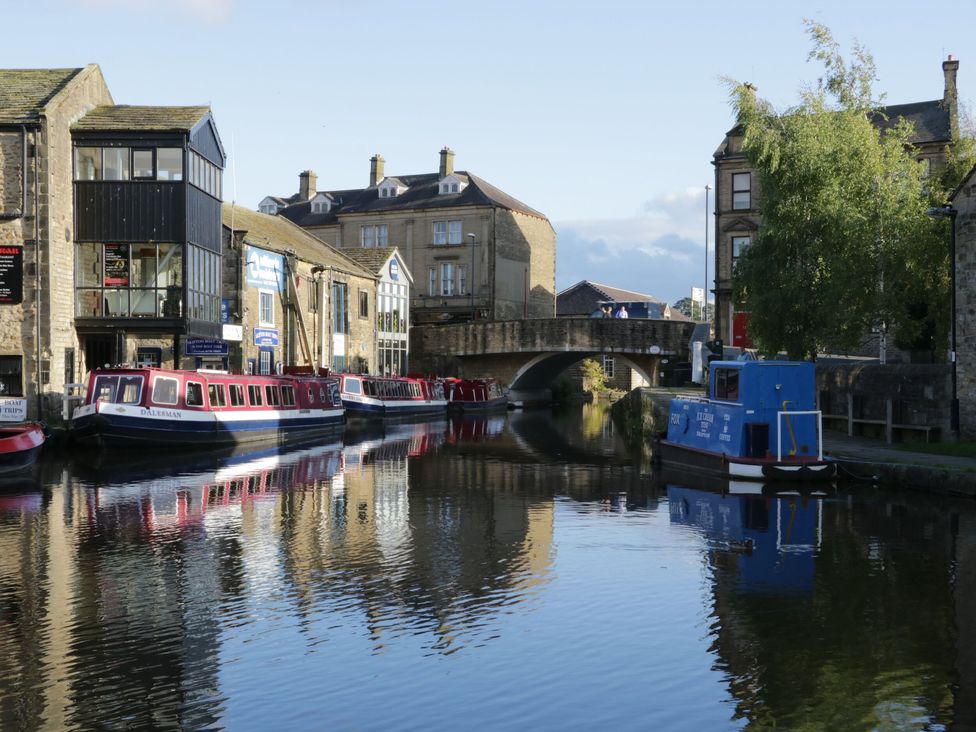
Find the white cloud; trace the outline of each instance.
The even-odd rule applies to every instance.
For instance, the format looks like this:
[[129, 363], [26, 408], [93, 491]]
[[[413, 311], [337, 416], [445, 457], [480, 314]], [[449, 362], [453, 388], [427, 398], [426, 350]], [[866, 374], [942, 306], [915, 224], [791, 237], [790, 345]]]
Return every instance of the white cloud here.
[[[557, 234], [557, 291], [584, 279], [647, 293], [671, 302], [689, 295], [691, 286], [701, 287], [704, 282], [705, 189], [690, 189], [659, 196], [642, 204], [640, 216], [626, 219], [569, 221], [554, 224]], [[714, 237], [710, 229], [709, 236], [710, 244]], [[710, 268], [713, 255], [709, 252]]]

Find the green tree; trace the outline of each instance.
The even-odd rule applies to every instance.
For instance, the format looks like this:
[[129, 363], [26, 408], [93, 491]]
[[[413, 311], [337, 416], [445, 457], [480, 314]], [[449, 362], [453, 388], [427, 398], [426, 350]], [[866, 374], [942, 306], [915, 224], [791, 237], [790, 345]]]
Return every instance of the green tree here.
[[702, 307], [701, 303], [692, 300], [691, 297], [685, 297], [673, 303], [672, 307], [688, 317], [696, 321], [702, 321]]
[[965, 161], [950, 161], [942, 177], [928, 177], [910, 143], [912, 127], [903, 120], [881, 127], [881, 105], [871, 89], [876, 76], [872, 55], [855, 42], [852, 61], [845, 60], [826, 26], [805, 20], [813, 46], [808, 58], [821, 62], [825, 74], [814, 84], [802, 88], [799, 105], [779, 112], [750, 86], [729, 81], [732, 105], [742, 126], [744, 151], [759, 175], [763, 222], [751, 246], [737, 259], [733, 294], [750, 309], [749, 335], [767, 352], [785, 351], [793, 358], [809, 358], [823, 350], [851, 351], [872, 326], [894, 327], [906, 342], [937, 338], [941, 349], [948, 331], [948, 229], [925, 214], [931, 205], [943, 202], [952, 177], [965, 167]]

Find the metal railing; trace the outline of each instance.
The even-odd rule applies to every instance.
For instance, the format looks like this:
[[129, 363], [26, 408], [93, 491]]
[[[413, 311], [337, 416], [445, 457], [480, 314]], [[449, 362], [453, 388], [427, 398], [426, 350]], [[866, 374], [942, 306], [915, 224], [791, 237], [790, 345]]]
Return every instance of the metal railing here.
[[808, 410], [804, 411], [777, 411], [777, 461], [782, 461], [782, 442], [783, 434], [781, 418], [794, 416], [815, 415], [817, 423], [817, 435], [818, 449], [817, 456], [818, 460], [823, 460], [822, 419], [822, 412], [819, 410]]

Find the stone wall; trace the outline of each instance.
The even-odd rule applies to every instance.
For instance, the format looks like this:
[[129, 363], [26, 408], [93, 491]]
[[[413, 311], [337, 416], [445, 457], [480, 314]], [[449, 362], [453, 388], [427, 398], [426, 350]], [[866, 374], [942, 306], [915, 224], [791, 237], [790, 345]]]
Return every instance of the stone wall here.
[[953, 200], [953, 205], [958, 212], [956, 218], [956, 317], [958, 398], [960, 403], [960, 430], [963, 437], [976, 438], [976, 170], [969, 175], [958, 190]]
[[[110, 104], [112, 100], [98, 66], [91, 65], [82, 70], [43, 109], [40, 126], [28, 128], [28, 157], [27, 178], [27, 208], [23, 209], [23, 147], [20, 132], [0, 134], [0, 213], [20, 216], [0, 221], [0, 245], [22, 246], [24, 250], [23, 304], [0, 307], [0, 355], [21, 356], [23, 367], [23, 394], [28, 399], [28, 417], [58, 421], [69, 349], [74, 351], [75, 382], [84, 374], [83, 356], [74, 330], [73, 251], [73, 194], [70, 125], [97, 104]], [[39, 393], [42, 413], [38, 414]]]
[[[945, 364], [855, 364], [817, 363], [816, 374], [819, 406], [826, 415], [846, 415], [849, 403], [853, 404], [853, 415], [856, 419], [885, 420], [887, 413], [887, 400], [892, 400], [892, 421], [897, 424], [935, 427], [942, 438], [950, 435], [950, 367]], [[873, 427], [865, 426], [864, 431], [883, 437], [884, 427], [877, 425]]]

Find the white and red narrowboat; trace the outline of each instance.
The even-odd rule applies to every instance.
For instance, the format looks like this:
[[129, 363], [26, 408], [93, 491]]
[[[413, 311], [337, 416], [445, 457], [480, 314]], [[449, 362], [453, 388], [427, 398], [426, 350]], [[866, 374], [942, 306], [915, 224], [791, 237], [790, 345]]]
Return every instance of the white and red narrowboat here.
[[482, 412], [508, 409], [508, 397], [502, 387], [495, 379], [489, 378], [463, 379], [451, 377], [439, 379], [443, 386], [448, 402], [448, 411], [473, 412]]
[[446, 413], [447, 402], [442, 384], [435, 380], [413, 377], [388, 377], [357, 374], [336, 374], [340, 380], [340, 391], [342, 403], [350, 417], [387, 417], [421, 415], [433, 415]]
[[46, 433], [43, 425], [36, 423], [23, 423], [21, 424], [0, 425], [0, 475], [4, 476], [24, 470], [32, 466], [35, 462], [46, 439]]
[[190, 371], [142, 367], [136, 368], [120, 367], [95, 370], [90, 375], [85, 402], [72, 415], [71, 426], [73, 439], [81, 443], [92, 442], [105, 447], [140, 445], [151, 446], [223, 446], [266, 441], [284, 444], [305, 441], [340, 430], [345, 422], [336, 380], [322, 375], [250, 375], [211, 371]]

